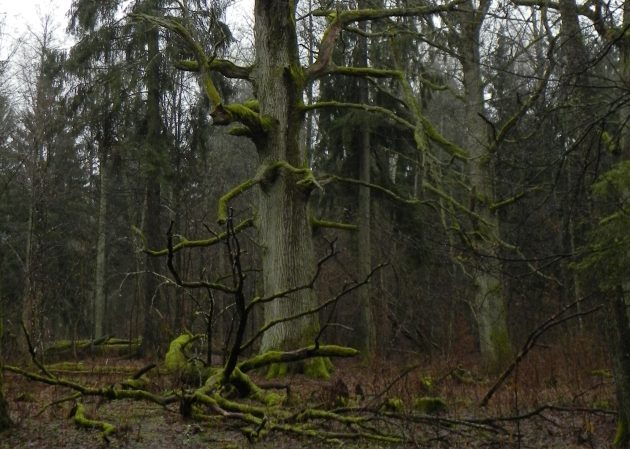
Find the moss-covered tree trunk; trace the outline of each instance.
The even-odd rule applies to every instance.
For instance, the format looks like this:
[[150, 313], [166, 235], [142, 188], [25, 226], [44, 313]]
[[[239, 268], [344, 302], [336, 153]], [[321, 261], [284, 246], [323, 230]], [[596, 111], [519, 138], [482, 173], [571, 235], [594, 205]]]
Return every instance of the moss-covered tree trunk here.
[[[254, 81], [261, 114], [272, 119], [272, 125], [265, 135], [255, 139], [261, 162], [264, 166], [269, 166], [278, 161], [286, 161], [294, 167], [306, 167], [307, 162], [306, 151], [300, 140], [304, 119], [301, 111], [303, 84], [299, 63], [293, 1], [258, 0], [255, 4], [255, 31], [256, 65]], [[315, 259], [308, 213], [310, 187], [298, 185], [299, 178], [286, 170], [279, 170], [276, 175], [261, 184], [259, 196], [258, 228], [262, 247], [262, 260], [264, 293], [268, 295], [310, 282], [315, 270]], [[261, 351], [274, 349], [287, 350], [311, 344], [319, 330], [318, 314], [311, 314], [300, 318], [273, 326], [263, 335]], [[286, 318], [307, 311], [317, 306], [317, 299], [313, 290], [304, 289], [265, 305], [265, 322]]]
[[462, 20], [462, 30], [459, 44], [465, 94], [465, 115], [467, 131], [467, 148], [470, 154], [470, 179], [472, 190], [474, 209], [480, 218], [477, 223], [477, 238], [475, 239], [473, 277], [475, 292], [473, 307], [478, 329], [480, 350], [482, 355], [491, 366], [498, 367], [511, 354], [511, 347], [507, 325], [506, 305], [501, 276], [501, 266], [498, 258], [499, 222], [497, 214], [489, 208], [494, 200], [494, 166], [492, 154], [488, 154], [489, 140], [487, 126], [482, 118], [485, 114], [480, 58], [480, 31], [489, 3], [483, 0], [476, 9], [470, 4], [466, 3], [467, 13]]

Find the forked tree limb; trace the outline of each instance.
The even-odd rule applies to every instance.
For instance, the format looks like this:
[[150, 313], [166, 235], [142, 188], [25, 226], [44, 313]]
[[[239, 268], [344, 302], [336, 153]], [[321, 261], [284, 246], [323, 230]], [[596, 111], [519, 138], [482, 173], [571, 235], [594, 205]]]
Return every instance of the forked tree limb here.
[[[204, 280], [194, 281], [186, 281], [181, 278], [174, 264], [174, 254], [175, 252], [173, 242], [173, 231], [174, 221], [172, 221], [167, 231], [167, 266], [176, 284], [181, 287], [193, 289], [207, 289], [210, 295], [213, 290], [223, 291], [222, 292], [230, 294], [235, 293], [235, 291], [221, 283], [213, 282], [209, 282]], [[226, 232], [226, 240], [230, 237]]]

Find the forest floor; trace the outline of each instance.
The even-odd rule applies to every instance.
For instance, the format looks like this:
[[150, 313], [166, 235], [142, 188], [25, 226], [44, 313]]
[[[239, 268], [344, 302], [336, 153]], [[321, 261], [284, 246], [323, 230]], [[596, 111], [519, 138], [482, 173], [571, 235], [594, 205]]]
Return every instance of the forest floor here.
[[[0, 435], [0, 449], [27, 448], [231, 448], [312, 448], [335, 447], [367, 448], [396, 447], [449, 448], [609, 448], [614, 437], [615, 421], [614, 387], [604, 355], [584, 354], [582, 345], [578, 342], [570, 346], [547, 347], [534, 349], [500, 388], [485, 408], [478, 405], [498, 376], [483, 375], [475, 359], [452, 361], [441, 359], [425, 360], [413, 354], [403, 360], [377, 361], [369, 364], [356, 360], [335, 361], [336, 369], [330, 381], [312, 380], [297, 374], [278, 381], [289, 386], [292, 398], [290, 407], [298, 412], [312, 406], [331, 410], [351, 407], [374, 410], [372, 426], [404, 438], [405, 443], [391, 444], [360, 441], [327, 441], [273, 432], [257, 443], [248, 441], [239, 430], [234, 420], [216, 420], [211, 423], [185, 420], [181, 417], [177, 404], [163, 408], [153, 403], [125, 400], [110, 401], [100, 398], [83, 398], [88, 417], [109, 422], [118, 428], [106, 443], [98, 431], [76, 427], [71, 417], [72, 401], [55, 402], [73, 395], [67, 388], [34, 382], [14, 373], [5, 372], [5, 391], [16, 427]], [[147, 363], [141, 360], [118, 360], [96, 357], [66, 366], [65, 372], [56, 374], [89, 385], [112, 385], [123, 380]], [[181, 389], [159, 367], [151, 371], [151, 390]], [[413, 404], [423, 397], [440, 397], [447, 407], [438, 406], [435, 410], [418, 410]], [[342, 431], [344, 426], [323, 421], [317, 425], [328, 431]], [[264, 378], [253, 376], [260, 384], [269, 383]]]

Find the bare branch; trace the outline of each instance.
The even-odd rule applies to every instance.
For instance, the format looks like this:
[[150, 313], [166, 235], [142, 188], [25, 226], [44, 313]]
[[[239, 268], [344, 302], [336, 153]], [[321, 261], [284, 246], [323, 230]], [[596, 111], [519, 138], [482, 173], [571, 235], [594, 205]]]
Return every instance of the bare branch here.
[[456, 0], [443, 5], [420, 6], [414, 7], [409, 6], [402, 8], [364, 9], [347, 11], [327, 10], [314, 11], [312, 15], [330, 19], [330, 23], [325, 31], [319, 46], [319, 52], [317, 60], [309, 67], [305, 71], [306, 80], [312, 80], [327, 74], [332, 60], [332, 56], [335, 44], [343, 28], [351, 23], [370, 20], [384, 19], [394, 17], [412, 17], [433, 14], [440, 12], [455, 10], [458, 5], [463, 4], [465, 0]]
[[270, 321], [260, 328], [256, 334], [249, 339], [246, 343], [241, 346], [241, 352], [249, 347], [269, 329], [281, 323], [295, 320], [308, 315], [314, 314], [322, 310], [328, 306], [335, 303], [340, 299], [355, 290], [368, 283], [373, 274], [385, 266], [387, 264], [379, 264], [369, 273], [363, 281], [349, 285], [345, 285], [340, 293], [322, 303], [318, 306], [308, 310], [283, 318]]
[[209, 291], [216, 290], [222, 291], [226, 293], [234, 293], [234, 290], [222, 284], [216, 283], [212, 283], [205, 281], [184, 281], [180, 278], [179, 274], [175, 268], [173, 261], [174, 255], [172, 239], [173, 237], [172, 230], [174, 223], [172, 220], [167, 233], [167, 266], [174, 279], [176, 284], [185, 288], [197, 289], [202, 288], [209, 290]]
[[502, 374], [492, 387], [488, 391], [480, 403], [481, 407], [485, 407], [496, 392], [531, 349], [535, 346], [537, 340], [548, 330], [572, 319], [594, 313], [603, 307], [601, 304], [587, 311], [576, 313], [563, 317], [561, 316], [566, 312], [577, 305], [585, 299], [582, 298], [566, 306], [547, 320], [532, 332], [528, 337], [525, 343], [513, 362]]

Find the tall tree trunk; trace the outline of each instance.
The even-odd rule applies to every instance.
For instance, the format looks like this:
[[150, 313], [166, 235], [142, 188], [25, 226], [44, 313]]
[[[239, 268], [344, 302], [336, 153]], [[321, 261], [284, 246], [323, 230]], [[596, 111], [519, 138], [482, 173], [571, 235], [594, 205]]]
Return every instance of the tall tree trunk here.
[[[587, 91], [588, 81], [587, 73], [588, 61], [588, 55], [579, 21], [577, 6], [575, 0], [559, 0], [559, 10], [561, 18], [561, 27], [562, 41], [560, 46], [563, 65], [563, 75], [565, 82], [563, 100], [569, 107], [573, 107], [573, 111], [566, 119], [565, 127], [569, 135], [573, 138], [572, 132], [579, 132], [590, 127], [591, 114], [587, 110], [589, 95]], [[563, 175], [563, 180], [566, 185], [567, 192], [577, 192], [569, 198], [565, 198], [562, 205], [563, 215], [563, 230], [562, 237], [563, 253], [574, 254], [576, 250], [576, 216], [584, 219], [584, 214], [577, 210], [578, 205], [586, 204], [590, 200], [581, 195], [582, 190], [575, 187], [582, 182], [583, 170], [581, 166], [585, 158], [586, 149], [580, 146], [566, 155], [566, 165]], [[562, 269], [563, 295], [564, 304], [571, 303], [580, 297], [580, 286], [576, 271], [566, 266]]]
[[[160, 70], [159, 31], [157, 27], [149, 25], [146, 33], [148, 50], [148, 64], [146, 73], [147, 91], [147, 112], [146, 163], [148, 168], [146, 174], [146, 203], [145, 232], [148, 246], [153, 248], [163, 246], [165, 239], [161, 230], [161, 183], [163, 164], [162, 155], [160, 103]], [[148, 272], [145, 278], [145, 302], [142, 352], [146, 355], [153, 356], [161, 353], [161, 338], [159, 328], [160, 319], [159, 312], [160, 300], [159, 284], [155, 274], [161, 271], [160, 259], [147, 256], [146, 267]]]
[[[21, 319], [27, 332], [30, 334], [33, 327], [32, 323], [34, 315], [33, 311], [34, 307], [33, 288], [32, 276], [33, 276], [32, 260], [34, 229], [34, 216], [35, 212], [34, 199], [34, 195], [32, 191], [29, 195], [30, 200], [28, 217], [25, 254], [23, 272], [24, 270], [24, 281], [22, 298]], [[21, 329], [18, 328], [19, 336], [18, 341], [19, 351], [21, 356], [28, 356], [28, 347], [26, 337]]]
[[[25, 255], [23, 268], [24, 280], [22, 295], [22, 306], [20, 319], [24, 326], [24, 330], [31, 336], [36, 326], [36, 315], [35, 310], [37, 305], [35, 288], [34, 287], [34, 268], [33, 260], [35, 244], [35, 230], [38, 213], [37, 211], [39, 172], [38, 168], [39, 158], [38, 145], [34, 144], [32, 149], [30, 165], [30, 184], [27, 225], [26, 230]], [[28, 357], [29, 351], [27, 340], [23, 330], [18, 326], [18, 350], [21, 357]]]
[[[359, 218], [358, 223], [358, 281], [365, 280], [372, 270], [371, 255], [371, 194], [369, 186], [361, 185], [359, 189], [358, 214]], [[377, 349], [376, 327], [374, 321], [374, 308], [372, 303], [370, 283], [367, 283], [358, 290], [359, 302], [359, 328], [360, 348], [365, 356], [370, 357]], [[371, 150], [370, 141], [370, 131], [367, 126], [361, 132], [361, 146], [359, 156], [359, 180], [365, 183], [370, 183]]]
[[[304, 120], [299, 107], [302, 101], [302, 86], [298, 75], [299, 63], [293, 2], [270, 0], [257, 0], [255, 4], [255, 31], [256, 63], [255, 82], [261, 113], [274, 121], [266, 135], [255, 139], [262, 165], [268, 166], [278, 161], [286, 161], [294, 167], [307, 167], [305, 147], [299, 142]], [[315, 258], [307, 207], [310, 195], [310, 187], [298, 185], [299, 176], [286, 170], [280, 170], [277, 176], [262, 184], [259, 193], [258, 226], [262, 249], [263, 286], [266, 295], [277, 293], [296, 286], [308, 284], [315, 272]], [[293, 349], [311, 344], [319, 331], [318, 314], [310, 314], [288, 322], [283, 322], [270, 328], [263, 336], [261, 351]], [[317, 306], [317, 299], [313, 289], [304, 289], [264, 305], [266, 322], [282, 319], [310, 310]], [[303, 367], [306, 372], [315, 375], [327, 375], [325, 364], [316, 361]]]
[[[371, 189], [365, 185], [360, 185], [358, 195], [358, 214], [359, 218], [358, 243], [358, 281], [365, 279], [372, 270], [371, 257]], [[374, 324], [370, 285], [368, 282], [358, 290], [359, 304], [359, 315], [358, 332], [360, 348], [365, 356], [369, 357], [376, 349], [376, 328]], [[371, 153], [370, 126], [363, 126], [360, 131], [359, 148], [359, 179], [364, 183], [370, 183]], [[359, 42], [359, 56], [356, 66], [363, 67], [368, 67], [368, 44], [366, 36], [361, 36]], [[369, 104], [368, 79], [361, 78], [359, 81], [360, 103]], [[359, 22], [359, 28], [363, 31], [367, 30], [366, 22]], [[368, 6], [365, 1], [359, 1], [358, 8], [364, 8]]]
[[[94, 325], [93, 330], [95, 338], [101, 338], [105, 333], [105, 317], [107, 297], [106, 281], [107, 267], [106, 263], [107, 257], [107, 221], [109, 177], [108, 159], [112, 153], [113, 141], [113, 113], [110, 109], [104, 115], [99, 132], [97, 134], [99, 169], [99, 202], [97, 232], [95, 277], [94, 307], [93, 312]], [[110, 87], [106, 87], [104, 93], [105, 105], [111, 105]], [[106, 50], [104, 57], [105, 65], [109, 66], [111, 62], [111, 54]]]
[[103, 151], [100, 158], [99, 169], [99, 203], [97, 233], [96, 257], [95, 280], [94, 309], [94, 338], [101, 338], [104, 334], [104, 321], [106, 302], [106, 254], [107, 212], [107, 191], [108, 181], [107, 164], [105, 151]]
[[477, 231], [481, 234], [476, 240], [474, 277], [475, 295], [473, 302], [473, 308], [478, 328], [480, 352], [490, 366], [497, 367], [502, 364], [511, 353], [511, 346], [507, 325], [507, 314], [504, 291], [500, 276], [501, 266], [498, 255], [499, 220], [497, 214], [488, 208], [494, 200], [494, 165], [492, 157], [488, 152], [489, 140], [487, 126], [482, 118], [485, 114], [480, 59], [480, 32], [488, 2], [482, 1], [480, 7], [476, 10], [468, 4], [468, 15], [462, 25], [462, 32], [460, 39], [461, 62], [463, 70], [463, 81], [465, 93], [465, 115], [467, 131], [467, 147], [470, 153], [470, 179], [475, 210], [480, 218]]

